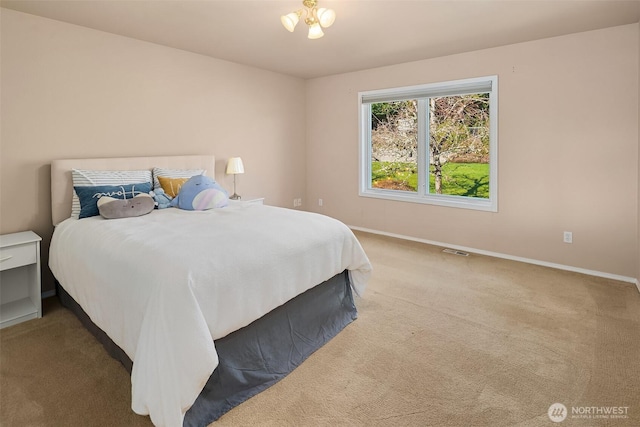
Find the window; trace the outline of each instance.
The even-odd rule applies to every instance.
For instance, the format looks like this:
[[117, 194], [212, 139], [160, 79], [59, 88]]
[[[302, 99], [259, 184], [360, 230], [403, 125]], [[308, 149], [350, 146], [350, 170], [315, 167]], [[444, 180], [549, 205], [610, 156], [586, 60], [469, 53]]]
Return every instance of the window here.
[[490, 211], [497, 211], [497, 76], [492, 76], [416, 86], [363, 92], [359, 93], [361, 116], [360, 136], [361, 144], [360, 192], [362, 196]]

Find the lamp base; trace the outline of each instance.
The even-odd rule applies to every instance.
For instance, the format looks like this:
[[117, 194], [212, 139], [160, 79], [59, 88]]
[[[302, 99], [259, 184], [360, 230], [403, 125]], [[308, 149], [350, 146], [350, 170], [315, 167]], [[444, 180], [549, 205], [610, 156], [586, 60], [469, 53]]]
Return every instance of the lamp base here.
[[235, 193], [228, 198], [231, 200], [240, 200], [241, 198], [241, 196]]

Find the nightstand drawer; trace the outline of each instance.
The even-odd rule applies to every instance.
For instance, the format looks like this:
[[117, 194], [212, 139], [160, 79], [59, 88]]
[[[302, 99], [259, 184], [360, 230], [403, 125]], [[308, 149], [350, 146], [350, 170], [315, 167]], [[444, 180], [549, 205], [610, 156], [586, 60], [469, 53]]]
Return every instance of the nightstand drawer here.
[[33, 243], [27, 243], [25, 244], [2, 248], [0, 250], [0, 271], [2, 271], [26, 265], [34, 264], [37, 262], [36, 257], [36, 245]]

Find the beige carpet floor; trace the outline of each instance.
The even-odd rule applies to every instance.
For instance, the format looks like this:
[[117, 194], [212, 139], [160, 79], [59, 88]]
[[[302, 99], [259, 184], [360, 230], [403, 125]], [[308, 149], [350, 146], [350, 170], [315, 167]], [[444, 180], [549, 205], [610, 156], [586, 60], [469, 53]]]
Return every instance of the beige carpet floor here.
[[[640, 294], [634, 285], [510, 261], [475, 255], [463, 257], [442, 253], [441, 248], [362, 233], [357, 233], [375, 268], [365, 297], [356, 301], [360, 317], [281, 382], [224, 415], [214, 426], [601, 426], [640, 426]], [[45, 317], [0, 330], [0, 426], [150, 426], [149, 418], [136, 415], [130, 410], [130, 381], [125, 369], [111, 358], [70, 312], [60, 306], [56, 298], [45, 299]], [[627, 407], [624, 418], [572, 418], [572, 409], [584, 412], [586, 408]], [[551, 423], [547, 414], [550, 405], [557, 402], [566, 405], [570, 415], [560, 424]]]

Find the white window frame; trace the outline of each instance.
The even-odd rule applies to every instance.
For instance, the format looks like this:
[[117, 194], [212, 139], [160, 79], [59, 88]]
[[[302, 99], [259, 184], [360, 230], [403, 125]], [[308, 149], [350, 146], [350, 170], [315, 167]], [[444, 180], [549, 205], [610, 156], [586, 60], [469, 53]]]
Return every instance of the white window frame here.
[[[360, 130], [360, 178], [359, 195], [366, 197], [478, 210], [494, 212], [498, 211], [498, 76], [490, 76], [413, 86], [360, 92], [358, 94]], [[418, 191], [414, 192], [373, 188], [371, 184], [371, 159], [372, 155], [371, 132], [371, 103], [416, 99], [426, 108], [426, 98], [431, 97], [460, 95], [472, 93], [489, 93], [490, 106], [489, 111], [489, 163], [490, 167], [489, 178], [489, 199], [464, 196], [431, 194], [428, 186], [429, 174], [420, 171], [428, 171], [429, 159], [428, 143], [429, 139], [429, 130], [425, 114], [420, 114], [418, 120]]]

